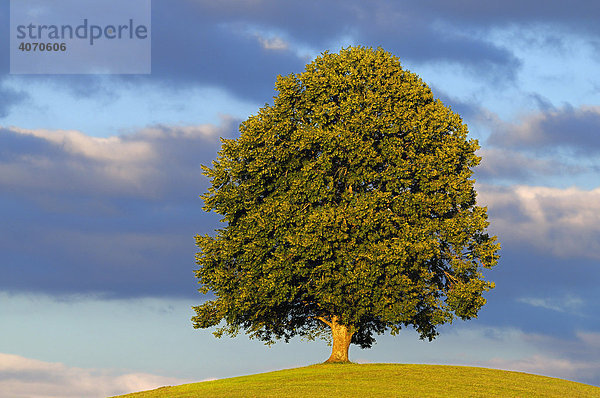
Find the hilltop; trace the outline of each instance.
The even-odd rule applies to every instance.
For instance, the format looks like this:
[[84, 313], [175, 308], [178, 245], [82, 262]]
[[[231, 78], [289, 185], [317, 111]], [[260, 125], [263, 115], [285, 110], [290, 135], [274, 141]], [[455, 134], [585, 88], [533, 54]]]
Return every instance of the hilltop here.
[[600, 387], [547, 377], [523, 373], [483, 368], [455, 366], [388, 364], [321, 364], [311, 366], [240, 377], [169, 387], [163, 387], [155, 390], [124, 395], [119, 398], [148, 398], [209, 397], [213, 398], [258, 397], [416, 397], [541, 397], [571, 397], [600, 397]]

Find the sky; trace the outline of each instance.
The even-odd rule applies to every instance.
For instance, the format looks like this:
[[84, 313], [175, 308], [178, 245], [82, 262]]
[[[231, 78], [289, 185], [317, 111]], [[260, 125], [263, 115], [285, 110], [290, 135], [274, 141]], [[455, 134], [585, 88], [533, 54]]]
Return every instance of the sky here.
[[245, 336], [216, 339], [209, 330], [192, 329], [192, 307], [209, 298], [197, 292], [194, 235], [210, 233], [219, 226], [219, 215], [204, 213], [200, 197], [209, 186], [199, 167], [215, 159], [222, 138], [238, 138], [238, 124], [273, 100], [275, 77], [304, 71], [304, 66], [324, 51], [335, 52], [350, 45], [380, 47], [399, 57], [403, 67], [419, 75], [442, 101], [463, 117], [472, 137], [479, 140], [482, 161], [475, 171], [478, 204], [488, 207], [490, 230], [502, 245], [500, 264], [484, 275], [496, 283], [477, 319], [443, 326], [434, 342], [421, 341], [413, 330], [379, 337], [372, 349], [350, 348], [350, 359], [359, 362], [425, 363], [479, 366], [541, 374], [600, 386], [600, 130], [600, 2], [589, 0], [572, 1], [510, 0], [500, 2], [428, 0], [384, 1], [152, 0], [151, 74], [47, 75], [9, 74], [9, 0], [0, 0], [0, 257], [0, 389], [6, 397], [102, 397], [158, 387], [308, 365], [325, 361], [331, 350], [325, 343], [297, 340], [268, 347]]

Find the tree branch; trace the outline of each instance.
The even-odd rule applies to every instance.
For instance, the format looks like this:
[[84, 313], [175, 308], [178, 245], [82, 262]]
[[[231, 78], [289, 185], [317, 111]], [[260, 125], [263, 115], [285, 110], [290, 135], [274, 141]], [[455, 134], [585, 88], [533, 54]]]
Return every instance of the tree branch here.
[[315, 318], [321, 321], [330, 327], [332, 327], [332, 323], [328, 321], [323, 317], [319, 317], [321, 316]]
[[450, 274], [446, 271], [444, 271], [444, 273], [448, 279], [451, 283], [452, 285], [452, 282], [458, 283], [462, 282], [461, 281], [452, 275]]

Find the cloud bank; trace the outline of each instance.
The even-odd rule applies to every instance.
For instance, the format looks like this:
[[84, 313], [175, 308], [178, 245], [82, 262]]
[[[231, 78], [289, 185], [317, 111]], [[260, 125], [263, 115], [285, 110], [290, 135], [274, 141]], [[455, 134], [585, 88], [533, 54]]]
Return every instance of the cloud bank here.
[[145, 390], [153, 389], [167, 385], [177, 385], [191, 382], [193, 381], [169, 377], [165, 377], [143, 373], [118, 373], [111, 371], [70, 367], [60, 363], [45, 362], [16, 355], [0, 353], [0, 390], [4, 397], [17, 398], [67, 398], [96, 397], [100, 398]]
[[539, 251], [552, 253], [565, 259], [566, 257], [600, 259], [600, 188], [586, 190], [574, 187], [564, 189], [547, 187], [525, 186], [502, 187], [483, 185], [478, 190], [479, 204], [488, 205], [492, 232], [499, 235], [501, 241], [529, 245]]
[[[190, 126], [152, 126], [134, 133], [103, 138], [89, 136], [80, 131], [48, 130], [30, 130], [18, 128], [0, 128], [0, 188], [10, 192], [38, 191], [115, 197], [128, 196], [146, 199], [160, 199], [173, 194], [190, 194], [190, 190], [181, 191], [188, 183], [201, 182], [200, 163], [210, 163], [220, 146], [219, 136], [230, 137], [235, 130], [234, 121], [226, 117], [221, 126], [208, 125]], [[178, 190], [172, 190], [176, 183]]]
[[[0, 287], [4, 289], [38, 289], [50, 293], [75, 293], [88, 292], [135, 296], [149, 294], [195, 294], [195, 281], [192, 277], [194, 247], [193, 236], [198, 233], [211, 233], [218, 224], [216, 215], [203, 213], [198, 196], [207, 190], [208, 180], [201, 175], [200, 164], [210, 164], [220, 147], [219, 136], [235, 137], [237, 121], [225, 117], [221, 125], [175, 126], [152, 126], [131, 133], [103, 138], [90, 136], [78, 131], [31, 130], [14, 127], [0, 129], [0, 191], [4, 193], [3, 204], [5, 225], [12, 226], [1, 231], [2, 264]], [[600, 259], [600, 188], [589, 190], [572, 187], [567, 189], [518, 185], [503, 187], [483, 183], [477, 186], [480, 204], [489, 206], [492, 233], [497, 234], [504, 247], [550, 253], [561, 258], [585, 258], [595, 260]], [[506, 162], [506, 153], [493, 148], [484, 150], [489, 169], [504, 175], [518, 174], [520, 169], [536, 170], [540, 173], [553, 173], [557, 167], [550, 159], [531, 163], [521, 152], [514, 152], [511, 162]], [[503, 168], [494, 167], [494, 163], [507, 165]]]
[[513, 359], [503, 358], [494, 358], [485, 362], [486, 365], [494, 368], [524, 372], [590, 383], [597, 385], [600, 381], [600, 362], [597, 358], [600, 351], [600, 333], [577, 331], [572, 339], [560, 339], [546, 335], [522, 333], [519, 338], [537, 348], [540, 352], [535, 354]]
[[0, 187], [4, 228], [0, 232], [0, 276], [0, 289], [41, 291], [62, 294], [89, 292], [123, 295], [165, 294], [188, 295], [195, 291], [193, 276], [195, 247], [192, 240], [195, 234], [212, 230], [216, 225], [216, 217], [201, 211], [202, 203], [198, 196], [207, 190], [208, 181], [201, 173], [201, 164], [210, 164], [220, 147], [219, 137], [230, 137], [235, 134], [237, 122], [226, 117], [221, 125], [175, 126], [153, 126], [128, 134], [104, 138], [92, 137], [78, 131], [28, 130], [14, 127], [0, 129]]
[[525, 116], [520, 124], [504, 123], [500, 122], [495, 126], [495, 130], [489, 139], [489, 143], [495, 146], [509, 148], [522, 148], [555, 152], [559, 149], [564, 148], [570, 149], [578, 155], [593, 156], [597, 155], [600, 150], [600, 143], [597, 138], [600, 131], [600, 106], [583, 106], [575, 108], [571, 106], [566, 106], [558, 109], [553, 108]]

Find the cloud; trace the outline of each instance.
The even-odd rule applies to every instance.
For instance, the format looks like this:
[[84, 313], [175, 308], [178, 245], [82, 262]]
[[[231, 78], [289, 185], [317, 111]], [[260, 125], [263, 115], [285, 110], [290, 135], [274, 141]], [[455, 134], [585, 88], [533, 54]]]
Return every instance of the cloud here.
[[[161, 15], [152, 24], [152, 48], [153, 60], [151, 76], [112, 76], [111, 79], [134, 84], [151, 80], [155, 83], [161, 82], [167, 87], [218, 87], [242, 99], [263, 103], [271, 101], [276, 76], [302, 72], [307, 61], [326, 50], [337, 52], [343, 45], [358, 44], [376, 47], [381, 46], [408, 61], [438, 64], [448, 62], [466, 68], [472, 75], [495, 81], [509, 80], [513, 81], [520, 67], [520, 60], [507, 49], [492, 42], [483, 34], [470, 32], [468, 24], [458, 23], [439, 25], [446, 17], [418, 7], [380, 1], [366, 4], [357, 0], [324, 2], [316, 1], [297, 2], [261, 1], [174, 1], [154, 0], [152, 6], [154, 15]], [[67, 77], [51, 77], [72, 87], [84, 96], [104, 88], [95, 77]], [[47, 80], [45, 76], [36, 76], [31, 79]]]
[[[198, 195], [206, 191], [208, 180], [200, 174], [200, 164], [211, 164], [219, 147], [218, 136], [235, 136], [235, 121], [226, 118], [221, 125], [177, 126], [152, 126], [125, 135], [102, 138], [86, 136], [83, 132], [35, 130], [13, 128], [0, 130], [0, 184], [4, 228], [0, 233], [1, 288], [59, 293], [99, 292], [117, 296], [160, 295], [185, 295], [194, 293], [193, 236], [198, 233], [211, 233], [218, 225], [217, 216], [203, 213]], [[483, 184], [478, 187], [480, 204], [488, 205], [491, 219], [490, 232], [498, 235], [505, 248], [523, 247], [566, 258], [598, 259], [600, 251], [600, 190], [564, 189], [525, 186], [499, 187]], [[518, 172], [519, 156], [517, 152], [511, 162], [514, 173]], [[544, 171], [551, 166], [540, 162], [539, 170]], [[496, 159], [499, 164], [503, 157], [498, 152]]]
[[[444, 2], [434, 2], [427, 6], [414, 0], [406, 4], [377, 1], [366, 4], [358, 0], [321, 2], [317, 1], [294, 2], [264, 1], [226, 1], [220, 2], [195, 0], [179, 1], [154, 0], [152, 14], [162, 16], [153, 20], [152, 31], [153, 72], [151, 76], [110, 76], [111, 80], [133, 84], [144, 82], [162, 83], [166, 87], [219, 87], [238, 97], [261, 103], [271, 101], [276, 75], [302, 72], [307, 61], [306, 54], [311, 54], [309, 58], [326, 50], [337, 52], [342, 45], [359, 44], [376, 47], [381, 46], [411, 64], [428, 64], [437, 67], [451, 64], [467, 71], [469, 80], [478, 79], [499, 82], [514, 82], [521, 69], [521, 60], [506, 46], [494, 41], [489, 33], [493, 28], [506, 26], [507, 17], [502, 17], [503, 13], [483, 6], [463, 5], [448, 7]], [[74, 89], [78, 94], [89, 96], [106, 88], [97, 76], [29, 76], [33, 80], [52, 80]], [[473, 6], [477, 12], [470, 18], [463, 18]], [[537, 14], [530, 14], [528, 18], [537, 19]], [[486, 18], [491, 18], [486, 24], [481, 22]], [[465, 13], [457, 13], [456, 9], [461, 9]], [[529, 25], [526, 18], [522, 26]]]
[[538, 250], [551, 253], [562, 258], [570, 257], [600, 259], [600, 188], [585, 190], [574, 187], [565, 189], [545, 187], [527, 186], [497, 187], [482, 184], [478, 189], [479, 204], [488, 205], [492, 232], [498, 235], [501, 242], [510, 242], [521, 245], [526, 244]]
[[479, 130], [490, 133], [485, 139], [479, 139], [482, 147], [477, 154], [482, 157], [481, 163], [474, 171], [477, 178], [487, 183], [504, 185], [508, 184], [534, 182], [539, 185], [547, 185], [554, 186], [565, 183], [590, 187], [590, 181], [594, 181], [600, 167], [596, 154], [600, 148], [596, 137], [600, 127], [600, 107], [584, 107], [574, 108], [567, 105], [560, 109], [553, 106], [545, 99], [535, 95], [528, 95], [536, 103], [539, 110], [524, 115], [512, 122], [506, 122], [493, 112], [481, 107], [473, 107], [468, 115]]
[[[270, 0], [242, 1], [219, 1], [197, 0], [177, 1], [155, 0], [152, 5], [154, 15], [160, 15], [152, 24], [152, 51], [153, 55], [152, 76], [113, 76], [118, 81], [136, 82], [150, 79], [154, 82], [161, 81], [167, 86], [219, 86], [241, 98], [263, 102], [270, 101], [275, 77], [303, 70], [305, 53], [318, 54], [325, 50], [338, 51], [341, 45], [356, 44], [384, 47], [412, 63], [428, 63], [437, 65], [448, 63], [459, 65], [469, 71], [471, 76], [495, 81], [516, 80], [522, 61], [509, 49], [488, 37], [491, 30], [513, 26], [530, 26], [534, 21], [581, 31], [583, 25], [598, 30], [588, 4], [576, 4], [565, 11], [564, 5], [554, 2], [549, 6], [530, 5], [499, 6], [466, 2], [450, 6], [443, 1], [423, 2], [414, 0], [402, 3], [375, 1], [367, 4], [358, 0], [310, 1], [283, 2]], [[103, 87], [94, 77], [50, 77], [77, 88], [78, 92], [89, 95]], [[8, 4], [3, 7], [2, 24], [8, 36]], [[258, 37], [248, 33], [249, 28], [257, 28], [262, 32], [278, 32]], [[31, 78], [46, 80], [46, 75]]]
[[537, 349], [538, 353], [525, 355], [519, 358], [494, 358], [486, 362], [486, 366], [503, 369], [520, 371], [584, 382], [596, 385], [600, 384], [600, 362], [598, 358], [600, 351], [600, 334], [594, 332], [576, 331], [573, 336], [560, 338], [551, 336], [546, 334], [522, 333], [519, 338]]
[[3, 227], [0, 231], [0, 288], [8, 290], [35, 291], [59, 294], [94, 292], [123, 297], [158, 295], [190, 296], [195, 293], [196, 281], [193, 277], [195, 247], [193, 238], [196, 233], [209, 233], [217, 227], [217, 216], [202, 211], [202, 202], [198, 196], [206, 191], [209, 179], [201, 175], [200, 164], [210, 164], [220, 147], [219, 136], [230, 137], [235, 135], [235, 121], [226, 118], [221, 125], [175, 126], [156, 125], [128, 134], [104, 138], [92, 137], [78, 131], [56, 131], [7, 128], [0, 130], [0, 186]]
[[58, 131], [20, 129], [15, 127], [11, 130], [22, 135], [28, 135], [42, 139], [61, 148], [66, 154], [79, 157], [86, 158], [92, 161], [109, 162], [134, 163], [147, 161], [154, 155], [148, 143], [123, 140], [122, 137], [116, 136], [105, 138], [90, 137], [78, 131], [74, 131], [56, 130]]
[[475, 170], [476, 176], [488, 180], [495, 179], [526, 181], [533, 181], [542, 176], [553, 177], [551, 176], [572, 175], [584, 172], [589, 169], [582, 165], [571, 165], [555, 159], [538, 158], [517, 150], [498, 148], [490, 148], [483, 148], [478, 151], [477, 155], [482, 157], [481, 163]]
[[59, 363], [46, 362], [10, 354], [0, 353], [0, 390], [5, 397], [18, 398], [57, 398], [104, 397], [157, 388], [166, 385], [177, 385], [191, 382], [192, 381], [170, 377], [166, 377], [143, 373], [130, 373], [120, 374], [114, 371], [76, 368]]
[[475, 2], [463, 2], [452, 5], [440, 0], [424, 4], [432, 12], [439, 13], [451, 18], [461, 21], [484, 25], [505, 25], [519, 23], [524, 25], [538, 23], [554, 24], [571, 28], [572, 30], [597, 29], [594, 25], [593, 13], [599, 10], [597, 3], [590, 1], [585, 1], [573, 3], [573, 7], [565, 8], [563, 3], [559, 0], [544, 1], [542, 8], [538, 2], [521, 2], [517, 0], [512, 0], [501, 3]]
[[517, 371], [571, 380], [591, 380], [588, 382], [597, 382], [600, 371], [600, 363], [592, 361], [584, 361], [572, 359], [555, 358], [543, 355], [535, 355], [533, 356], [514, 360], [497, 358], [492, 359], [484, 363], [485, 366], [504, 370]]
[[[405, 331], [394, 337], [387, 335], [378, 338], [378, 345], [372, 350], [361, 351], [354, 356], [362, 362], [385, 362], [424, 363], [471, 366], [477, 366], [524, 372], [567, 379], [600, 386], [600, 363], [597, 358], [600, 353], [600, 339], [598, 333], [580, 330], [570, 330], [564, 333], [558, 333], [553, 329], [536, 332], [528, 332], [517, 326], [492, 326], [479, 320], [471, 320], [468, 326], [458, 325], [448, 325], [441, 328], [439, 336], [432, 342], [422, 342], [418, 340], [415, 332]], [[513, 312], [511, 322], [507, 325], [513, 325], [522, 315]]]
[[578, 339], [585, 343], [588, 346], [596, 350], [600, 350], [600, 333], [596, 332], [583, 332], [579, 331], [581, 332], [577, 332], [577, 335]]
[[145, 166], [151, 164], [155, 157], [152, 149], [147, 142], [124, 142], [120, 137], [102, 138], [89, 137], [80, 132], [68, 131], [27, 130], [14, 128], [0, 130], [0, 185], [4, 190], [15, 191], [30, 191], [63, 193], [72, 192], [94, 194], [139, 193], [142, 188], [141, 183], [150, 177]]
[[[2, 261], [0, 288], [8, 290], [41, 291], [56, 294], [84, 293], [89, 292], [121, 297], [150, 296], [190, 296], [195, 293], [195, 280], [192, 273], [194, 266], [193, 256], [194, 252], [193, 235], [205, 227], [202, 218], [193, 217], [196, 226], [191, 226], [178, 219], [171, 219], [171, 230], [165, 230], [160, 221], [152, 223], [138, 231], [128, 232], [126, 227], [118, 224], [129, 222], [140, 223], [139, 217], [125, 217], [119, 222], [110, 223], [104, 232], [99, 225], [101, 221], [90, 217], [88, 227], [68, 224], [79, 224], [77, 216], [66, 215], [58, 225], [46, 225], [45, 219], [42, 225], [22, 227], [15, 225], [11, 233], [0, 233], [3, 240], [1, 246], [3, 253], [0, 257]], [[35, 241], [35, 250], [30, 249]], [[155, 233], [152, 228], [162, 230]]]
[[23, 92], [15, 90], [10, 88], [5, 87], [0, 79], [0, 118], [6, 117], [9, 113], [12, 107], [24, 101], [27, 96]]
[[[257, 28], [252, 28], [248, 26], [244, 26], [240, 26], [241, 34], [249, 34], [255, 37], [261, 45], [263, 49], [268, 50], [277, 51], [288, 50], [290, 46], [289, 42], [279, 35], [271, 32], [264, 32]], [[237, 24], [233, 25], [236, 26]]]
[[494, 44], [479, 35], [474, 35], [466, 29], [464, 23], [440, 27], [440, 21], [446, 20], [444, 16], [421, 8], [418, 4], [411, 6], [380, 1], [373, 2], [368, 5], [359, 1], [334, 1], [325, 3], [317, 1], [291, 2], [263, 1], [260, 5], [243, 3], [233, 8], [230, 3], [199, 1], [204, 12], [223, 22], [261, 26], [264, 31], [273, 30], [286, 33], [290, 47], [309, 47], [315, 49], [317, 53], [327, 50], [338, 51], [343, 42], [349, 41], [353, 44], [362, 44], [376, 47], [381, 46], [407, 60], [438, 63], [446, 61], [460, 64], [478, 71], [486, 76], [496, 79], [499, 75], [513, 78], [519, 62], [509, 51]]
[[285, 41], [279, 37], [268, 38], [264, 38], [260, 36], [257, 37], [263, 48], [264, 48], [268, 50], [284, 50], [288, 49], [289, 45], [290, 44]]
[[[458, 328], [440, 336], [435, 348], [441, 357], [447, 356], [445, 363], [460, 364], [471, 366], [480, 366], [513, 371], [518, 371], [565, 379], [596, 385], [600, 385], [600, 362], [598, 358], [600, 351], [600, 334], [581, 330], [569, 331], [561, 335], [549, 330], [533, 333], [524, 331], [517, 327], [493, 326], [478, 326]], [[459, 355], [461, 351], [465, 352], [464, 356]]]
[[600, 150], [600, 142], [597, 138], [600, 131], [600, 106], [583, 106], [576, 108], [565, 106], [559, 109], [551, 108], [526, 117], [517, 124], [497, 122], [494, 133], [489, 137], [489, 143], [498, 147], [538, 149], [547, 151], [548, 149], [565, 148], [572, 150], [577, 154], [590, 156], [598, 154]]
[[525, 303], [535, 307], [538, 307], [548, 309], [559, 312], [565, 313], [567, 312], [573, 314], [578, 312], [584, 303], [582, 299], [578, 297], [570, 295], [562, 297], [549, 297], [541, 298], [527, 297], [519, 298], [517, 301]]
[[[294, 53], [286, 50], [272, 51], [264, 51], [264, 46], [255, 36], [248, 34], [240, 34], [238, 18], [233, 19], [213, 10], [207, 5], [192, 1], [174, 2], [173, 1], [153, 1], [153, 15], [161, 14], [161, 18], [153, 22], [152, 28], [153, 36], [152, 44], [153, 62], [151, 79], [165, 82], [167, 86], [177, 86], [186, 87], [196, 85], [213, 87], [217, 86], [238, 97], [264, 103], [271, 100], [275, 81], [278, 74], [286, 75], [301, 70], [305, 62]], [[231, 10], [255, 8], [252, 2], [241, 2], [234, 7], [230, 4]], [[252, 25], [261, 25], [253, 20], [251, 15], [242, 15], [245, 22], [249, 19]], [[259, 13], [265, 13], [270, 10], [258, 9]]]
[[[227, 24], [232, 21], [211, 14], [210, 10], [194, 1], [153, 0], [152, 5], [152, 14], [161, 16], [152, 20], [152, 74], [144, 76], [140, 75], [112, 75], [108, 78], [121, 84], [160, 83], [169, 88], [188, 88], [192, 86], [213, 87], [217, 86], [238, 97], [264, 103], [271, 100], [276, 76], [301, 70], [305, 62], [294, 53], [289, 51], [264, 51], [261, 43], [253, 37], [241, 36], [227, 29]], [[29, 81], [55, 81], [82, 97], [89, 97], [105, 90], [104, 77], [96, 75], [28, 75]], [[0, 6], [0, 32], [3, 37], [9, 37], [9, 2], [3, 2]], [[9, 56], [0, 59], [0, 70], [6, 75], [9, 71]], [[0, 48], [4, 54], [9, 54], [8, 41], [1, 41]], [[228, 5], [234, 9], [245, 3], [251, 6], [254, 1], [244, 1]], [[2, 114], [2, 99], [0, 99], [0, 117]], [[269, 11], [259, 7], [261, 13]]]
[[[92, 137], [78, 131], [51, 130], [32, 130], [17, 128], [0, 128], [0, 188], [10, 191], [63, 194], [67, 192], [93, 196], [134, 196], [149, 199], [157, 199], [174, 193], [182, 195], [182, 187], [187, 192], [185, 181], [200, 180], [200, 163], [210, 164], [220, 146], [219, 136], [231, 136], [235, 130], [233, 119], [225, 118], [221, 126], [206, 125], [190, 126], [152, 126], [130, 134], [105, 138]], [[178, 191], [173, 191], [177, 184]]]

